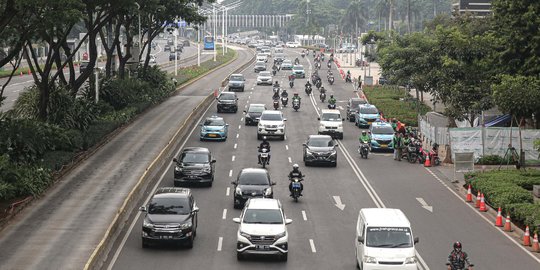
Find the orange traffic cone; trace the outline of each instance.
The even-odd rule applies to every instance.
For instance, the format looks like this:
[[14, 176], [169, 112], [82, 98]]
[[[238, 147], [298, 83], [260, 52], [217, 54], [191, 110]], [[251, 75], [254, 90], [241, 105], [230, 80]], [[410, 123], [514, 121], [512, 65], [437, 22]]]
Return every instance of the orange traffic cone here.
[[510, 216], [508, 213], [506, 219], [504, 226], [504, 231], [510, 232], [512, 231], [511, 224]]
[[430, 155], [428, 155], [430, 154], [426, 155], [426, 159], [424, 165], [424, 167], [431, 167]]
[[466, 201], [468, 202], [472, 202], [472, 195], [471, 190], [471, 186], [469, 183], [466, 197]]
[[476, 197], [476, 201], [475, 208], [479, 208], [480, 206], [481, 194], [479, 190]]
[[23, 72], [21, 70], [20, 75], [21, 76], [23, 76]]
[[502, 219], [501, 208], [500, 206], [498, 209], [498, 211], [496, 219], [495, 226], [499, 227], [503, 227]]
[[217, 97], [218, 95], [218, 91], [216, 88], [214, 91], [214, 97]]
[[523, 245], [526, 246], [530, 246], [531, 244], [530, 239], [530, 235], [529, 226], [526, 226], [526, 228], [523, 239]]
[[538, 236], [536, 232], [534, 235], [532, 247], [533, 252], [540, 252], [540, 248], [538, 240]]
[[488, 211], [487, 210], [485, 203], [484, 194], [481, 194], [480, 204], [479, 211], [484, 212]]
[[28, 70], [28, 75], [32, 74], [31, 73], [31, 70], [29, 68]]

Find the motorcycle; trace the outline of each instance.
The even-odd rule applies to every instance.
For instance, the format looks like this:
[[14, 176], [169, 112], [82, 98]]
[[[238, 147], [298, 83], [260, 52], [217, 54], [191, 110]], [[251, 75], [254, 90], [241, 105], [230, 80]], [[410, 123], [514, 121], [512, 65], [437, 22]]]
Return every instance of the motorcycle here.
[[321, 61], [324, 61], [324, 55], [321, 56]]
[[333, 85], [334, 81], [335, 80], [333, 76], [329, 76], [331, 77], [328, 77], [328, 81], [330, 85]]
[[321, 80], [319, 79], [318, 81], [317, 79], [316, 86], [318, 90], [321, 88], [322, 84]]
[[473, 270], [474, 265], [472, 264], [467, 267], [462, 268], [458, 268], [453, 266], [449, 263], [446, 263], [446, 264], [448, 268], [448, 270]]
[[306, 86], [305, 89], [306, 94], [309, 95], [311, 94], [312, 90], [311, 86]]
[[352, 83], [351, 75], [349, 74], [347, 74], [345, 80], [347, 83]]
[[361, 143], [358, 149], [358, 153], [359, 153], [361, 157], [367, 159], [368, 157], [369, 150], [369, 146], [368, 143]]
[[280, 92], [280, 87], [276, 86], [273, 87], [273, 91], [274, 95], [276, 92], [279, 96]]
[[321, 67], [320, 61], [319, 63], [318, 61], [315, 65], [316, 69], [320, 69]]
[[305, 57], [305, 53], [303, 51], [301, 54], [302, 59], [303, 58]]
[[324, 103], [326, 98], [326, 94], [324, 93], [320, 93], [320, 99], [322, 103]]
[[264, 168], [268, 165], [269, 157], [269, 152], [267, 148], [264, 148], [260, 150], [259, 155], [262, 167]]
[[291, 195], [289, 196], [293, 197], [294, 201], [297, 202], [299, 197], [302, 196], [302, 186], [301, 181], [302, 183], [303, 179], [298, 177], [295, 177], [290, 179], [291, 183]]
[[289, 81], [289, 84], [290, 88], [293, 88], [294, 84], [294, 81], [290, 80], [292, 81]]
[[300, 101], [297, 99], [293, 99], [292, 104], [294, 110], [297, 111], [299, 110], [300, 106]]
[[287, 106], [288, 102], [288, 97], [281, 97], [282, 106], [285, 107]]
[[272, 72], [273, 76], [275, 76], [277, 71], [275, 68]]
[[327, 64], [327, 68], [330, 69], [331, 69], [331, 62], [328, 62]]
[[297, 65], [300, 63], [299, 59], [297, 58], [296, 57], [294, 64]]
[[279, 101], [278, 99], [274, 99], [273, 102], [273, 106], [275, 110], [278, 110], [279, 108]]
[[333, 104], [328, 104], [328, 109], [336, 109], [336, 104], [335, 103]]
[[415, 162], [419, 159], [418, 158], [417, 152], [418, 152], [416, 144], [413, 142], [406, 146], [406, 159], [411, 163], [417, 163]]

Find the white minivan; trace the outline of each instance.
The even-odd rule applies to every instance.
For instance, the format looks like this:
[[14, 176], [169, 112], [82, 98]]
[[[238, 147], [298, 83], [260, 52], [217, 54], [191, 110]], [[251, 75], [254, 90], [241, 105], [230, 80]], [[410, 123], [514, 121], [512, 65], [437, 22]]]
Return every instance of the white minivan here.
[[387, 269], [414, 270], [418, 270], [415, 248], [415, 244], [418, 243], [418, 238], [413, 237], [411, 226], [409, 221], [405, 215], [400, 209], [378, 208], [364, 208], [360, 210], [357, 222], [355, 244], [357, 265], [361, 270], [380, 269]]
[[318, 118], [319, 122], [318, 134], [329, 135], [334, 138], [343, 139], [343, 123], [344, 119], [341, 115], [339, 110], [331, 109], [323, 109], [321, 112], [321, 116]]

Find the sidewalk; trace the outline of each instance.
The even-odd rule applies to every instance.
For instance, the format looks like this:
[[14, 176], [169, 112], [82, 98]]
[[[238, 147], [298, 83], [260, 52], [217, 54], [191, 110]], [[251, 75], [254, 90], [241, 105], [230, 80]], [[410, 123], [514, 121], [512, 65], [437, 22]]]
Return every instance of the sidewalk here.
[[338, 70], [343, 70], [343, 75], [350, 71], [353, 81], [355, 84], [359, 76], [361, 76], [363, 84], [365, 81], [365, 76], [373, 76], [373, 85], [378, 85], [379, 79], [381, 75], [381, 69], [378, 63], [372, 61], [368, 67], [356, 67], [354, 64], [359, 54], [351, 53], [335, 53], [335, 63], [339, 66]]

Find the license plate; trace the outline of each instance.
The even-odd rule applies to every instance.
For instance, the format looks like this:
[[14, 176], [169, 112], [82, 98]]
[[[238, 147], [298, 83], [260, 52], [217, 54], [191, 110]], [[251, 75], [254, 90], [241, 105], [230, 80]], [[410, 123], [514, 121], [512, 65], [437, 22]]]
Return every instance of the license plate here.
[[171, 235], [162, 235], [161, 234], [160, 239], [171, 239], [174, 237]]
[[217, 137], [217, 135], [215, 134], [210, 134], [207, 136], [212, 137]]
[[271, 248], [267, 245], [257, 245], [256, 248], [256, 250], [265, 250], [265, 251], [270, 249]]
[[382, 148], [386, 148], [389, 146], [386, 144], [381, 144], [380, 147]]
[[301, 187], [300, 183], [294, 182], [292, 184], [293, 189], [294, 188], [300, 188]]
[[270, 134], [274, 134], [276, 132], [274, 131], [266, 131]]

